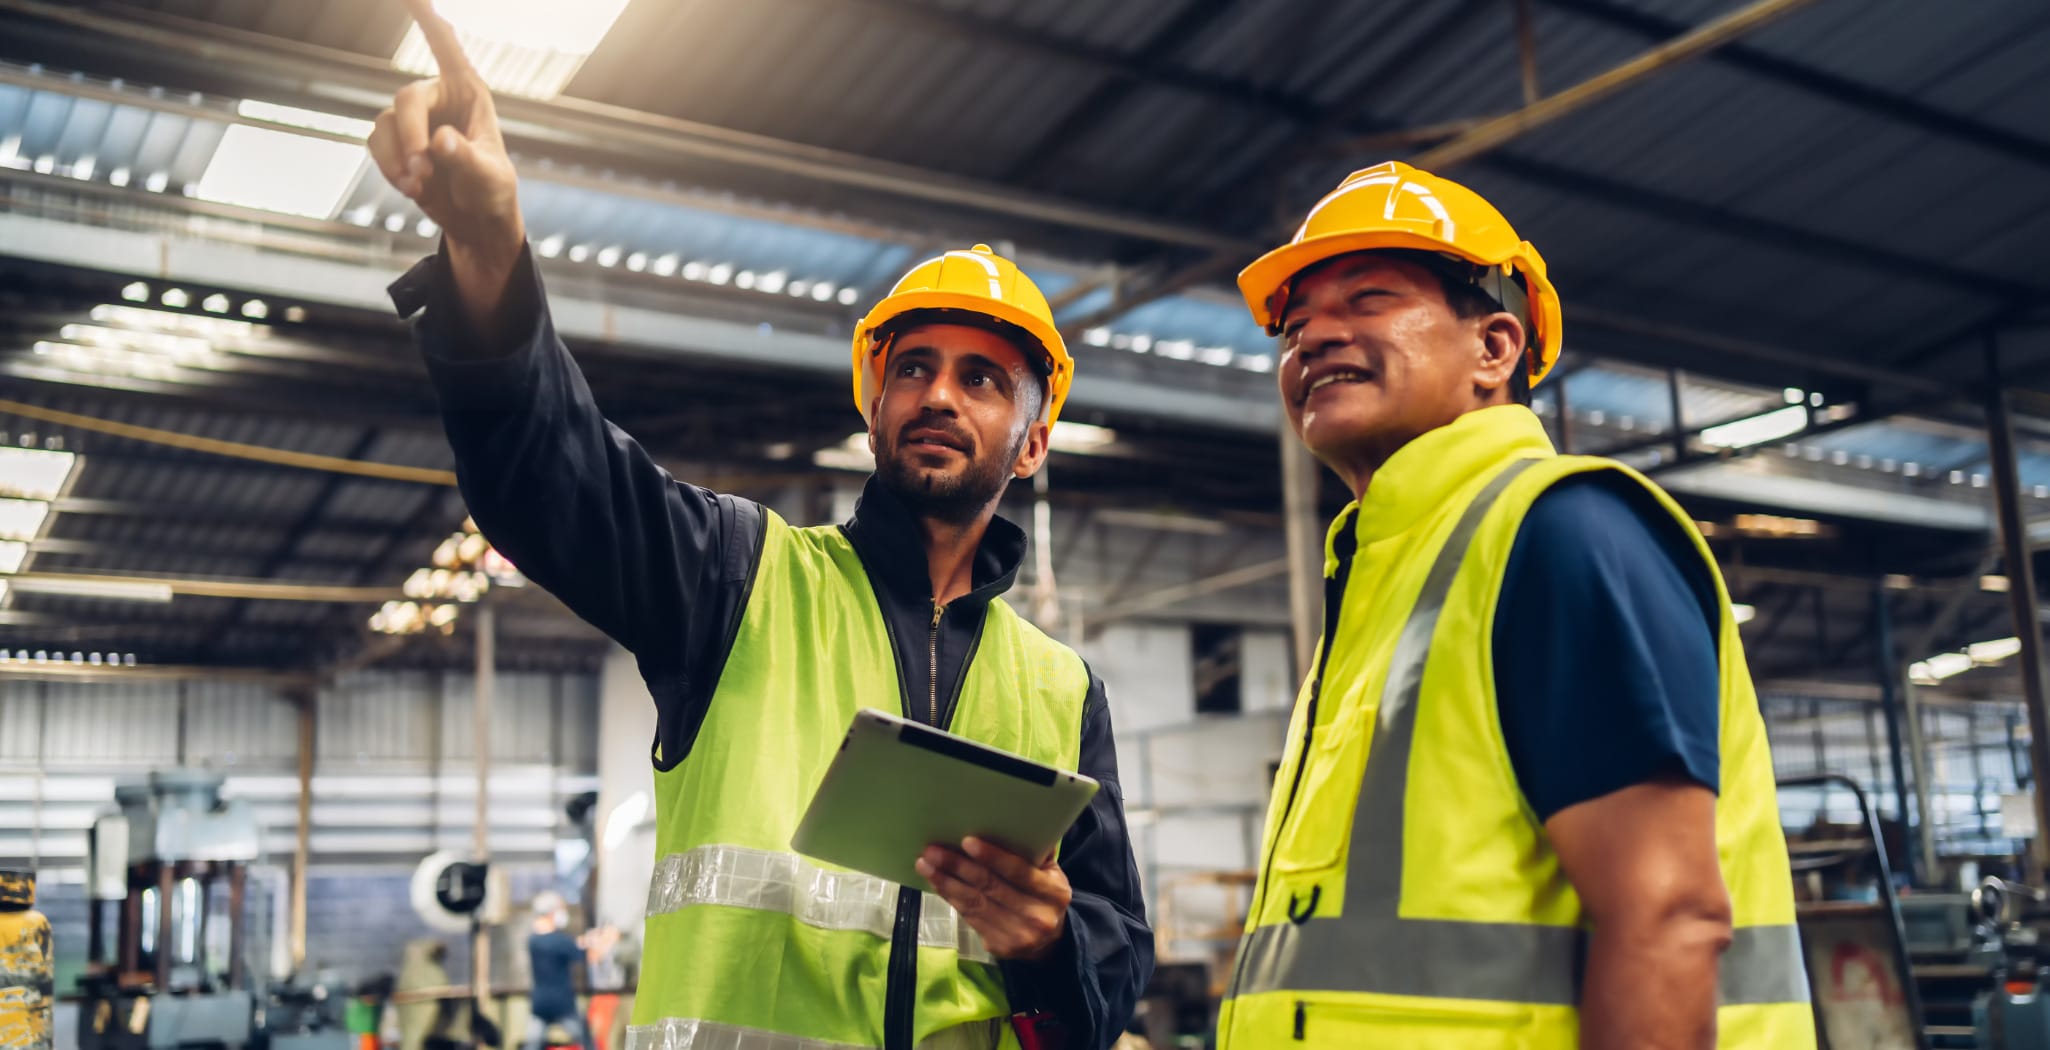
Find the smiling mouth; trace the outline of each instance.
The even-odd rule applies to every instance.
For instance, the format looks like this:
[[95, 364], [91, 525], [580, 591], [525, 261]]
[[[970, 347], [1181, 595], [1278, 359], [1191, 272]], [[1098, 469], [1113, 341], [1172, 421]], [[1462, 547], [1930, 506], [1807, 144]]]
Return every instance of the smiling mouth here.
[[907, 447], [928, 450], [941, 450], [955, 452], [965, 452], [958, 445], [943, 437], [928, 434], [907, 439], [905, 443]]
[[1319, 391], [1331, 386], [1369, 382], [1374, 378], [1373, 374], [1367, 371], [1352, 369], [1341, 369], [1323, 375], [1306, 387], [1300, 396], [1298, 403], [1305, 403]]

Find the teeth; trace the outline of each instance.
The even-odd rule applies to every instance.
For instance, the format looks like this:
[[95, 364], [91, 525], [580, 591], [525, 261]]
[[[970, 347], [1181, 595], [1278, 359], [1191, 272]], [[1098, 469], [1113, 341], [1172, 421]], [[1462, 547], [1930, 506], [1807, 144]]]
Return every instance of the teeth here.
[[1362, 380], [1364, 376], [1355, 372], [1342, 372], [1330, 374], [1320, 378], [1309, 386], [1305, 392], [1305, 397], [1326, 386], [1340, 382], [1350, 382]]

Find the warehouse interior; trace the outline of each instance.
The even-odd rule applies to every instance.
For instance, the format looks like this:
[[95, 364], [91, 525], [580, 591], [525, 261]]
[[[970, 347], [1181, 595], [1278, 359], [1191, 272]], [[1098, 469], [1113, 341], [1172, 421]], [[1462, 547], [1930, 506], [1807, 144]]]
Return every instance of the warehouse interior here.
[[[1034, 544], [1011, 602], [1103, 678], [1159, 967], [1134, 1029], [1155, 1046], [1203, 1046], [1243, 927], [1282, 738], [1320, 621], [1316, 549], [1350, 492], [1295, 445], [1275, 395], [1276, 342], [1248, 320], [1231, 278], [1347, 172], [1393, 158], [1454, 176], [1489, 198], [1546, 257], [1565, 302], [1566, 353], [1532, 405], [1561, 450], [1617, 458], [1656, 479], [1699, 522], [1730, 587], [1782, 785], [1780, 808], [1804, 900], [1871, 902], [1889, 972], [1872, 971], [1871, 1046], [2041, 1046], [1988, 1030], [1986, 999], [2033, 974], [2049, 789], [2032, 773], [2050, 754], [2037, 573], [2050, 564], [2050, 225], [2050, 10], [2025, 0], [1932, 7], [1909, 0], [1157, 0], [825, 0], [441, 3], [493, 85], [555, 319], [604, 411], [678, 478], [762, 502], [796, 525], [844, 521], [874, 463], [847, 399], [847, 342], [860, 315], [920, 258], [981, 241], [1018, 262], [1048, 295], [1079, 372], [1040, 483], [1015, 483], [1002, 511]], [[543, 888], [568, 891], [587, 924], [637, 928], [654, 864], [649, 696], [631, 657], [520, 575], [469, 523], [434, 394], [386, 287], [438, 244], [435, 224], [377, 175], [363, 141], [395, 91], [433, 68], [400, 0], [0, 0], [0, 867], [31, 871], [53, 931], [57, 1047], [96, 1047], [80, 1009], [127, 923], [155, 959], [207, 957], [278, 1020], [356, 995], [426, 937], [447, 945], [444, 986], [489, 985], [487, 1012], [508, 1029], [524, 1022], [523, 907]], [[225, 852], [112, 906], [102, 896], [105, 818], [151, 795], [202, 798]], [[433, 865], [489, 859], [496, 924], [435, 913]]]

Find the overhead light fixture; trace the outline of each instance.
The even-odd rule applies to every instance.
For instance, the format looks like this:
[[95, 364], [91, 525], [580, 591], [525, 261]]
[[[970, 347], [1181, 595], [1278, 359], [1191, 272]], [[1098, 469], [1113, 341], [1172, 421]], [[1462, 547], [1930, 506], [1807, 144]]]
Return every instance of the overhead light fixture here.
[[383, 227], [387, 232], [396, 233], [402, 232], [406, 226], [406, 219], [404, 215], [399, 213], [393, 213], [384, 220]]
[[560, 255], [565, 245], [565, 238], [560, 233], [543, 239], [536, 246], [536, 250], [545, 258], [554, 258]]
[[868, 447], [867, 432], [858, 432], [851, 435], [838, 445], [818, 450], [813, 455], [814, 465], [824, 468], [864, 473], [874, 472], [875, 466], [874, 456]]
[[[113, 304], [100, 304], [92, 308], [89, 315], [91, 320], [100, 324], [145, 332], [157, 332], [190, 337], [207, 342], [255, 339], [268, 333], [268, 328], [248, 321], [186, 314]], [[269, 310], [266, 306], [260, 308], [265, 314]]]
[[18, 541], [33, 541], [38, 537], [49, 515], [51, 505], [48, 501], [0, 498], [0, 539]]
[[110, 171], [108, 178], [109, 183], [118, 188], [124, 188], [128, 186], [131, 180], [131, 173], [129, 169], [124, 167], [118, 167]]
[[258, 320], [266, 319], [269, 311], [267, 304], [262, 299], [251, 299], [244, 303], [241, 309], [242, 317]]
[[1274, 358], [1268, 355], [1245, 354], [1239, 356], [1238, 363], [1240, 367], [1249, 371], [1264, 373], [1272, 372], [1274, 365]]
[[1809, 423], [1809, 409], [1800, 405], [1789, 406], [1705, 429], [1700, 433], [1700, 441], [1711, 447], [1738, 449], [1765, 443], [1789, 437], [1806, 429]]
[[1051, 430], [1049, 444], [1054, 450], [1082, 454], [1092, 454], [1099, 453], [1117, 440], [1117, 433], [1112, 429], [1091, 424], [1062, 420], [1055, 423]]
[[1960, 651], [1940, 653], [1910, 666], [1910, 676], [1916, 684], [1933, 685], [1974, 668], [1998, 664], [2019, 654], [2023, 645], [2018, 637], [2008, 637], [1970, 644]]
[[[558, 95], [618, 19], [628, 0], [584, 0], [575, 4], [549, 0], [436, 0], [436, 11], [449, 22], [478, 73], [493, 90], [544, 100]], [[439, 72], [417, 23], [409, 28], [392, 59], [397, 69], [430, 76]]]
[[375, 204], [365, 204], [352, 209], [346, 214], [345, 219], [349, 224], [362, 228], [368, 228], [375, 224], [377, 217]]
[[670, 253], [657, 257], [652, 263], [651, 267], [656, 276], [667, 277], [675, 274], [680, 264], [680, 257], [674, 253]]
[[814, 301], [822, 303], [830, 301], [835, 293], [835, 287], [829, 282], [819, 281], [813, 283], [809, 294]]
[[1111, 525], [1211, 536], [1220, 536], [1229, 532], [1229, 526], [1222, 521], [1178, 513], [1116, 508], [1105, 508], [1095, 512], [1096, 520]]
[[236, 106], [237, 114], [245, 118], [311, 130], [365, 141], [375, 126], [372, 121], [251, 99], [242, 99]]
[[422, 238], [430, 238], [435, 236], [439, 231], [438, 225], [428, 218], [422, 217], [415, 225], [415, 233]]
[[638, 273], [647, 271], [648, 258], [644, 252], [636, 251], [627, 255], [626, 262], [627, 268], [632, 272]]
[[1733, 528], [1741, 534], [1758, 537], [1773, 538], [1797, 538], [1804, 539], [1825, 538], [1834, 532], [1813, 519], [1789, 517], [1765, 514], [1739, 514], [1734, 519]]
[[215, 293], [206, 297], [201, 304], [202, 309], [210, 313], [220, 314], [228, 311], [230, 304], [228, 297], [220, 293]]
[[752, 270], [741, 270], [734, 279], [735, 286], [744, 290], [751, 290], [756, 286], [757, 276]]
[[761, 276], [757, 282], [757, 289], [768, 294], [776, 294], [783, 291], [788, 279], [788, 275], [782, 271], [773, 271]]
[[836, 300], [841, 304], [851, 306], [858, 302], [859, 294], [856, 289], [849, 287], [840, 289]]
[[567, 257], [571, 262], [582, 263], [590, 257], [591, 250], [589, 246], [584, 244], [578, 244], [569, 247]]
[[28, 553], [28, 545], [25, 541], [13, 540], [9, 541], [0, 541], [0, 574], [12, 574], [18, 572]]
[[23, 499], [50, 501], [61, 495], [76, 463], [76, 456], [71, 452], [11, 447], [0, 447], [0, 496]]
[[160, 302], [165, 306], [177, 309], [184, 309], [190, 305], [190, 295], [181, 288], [172, 287], [167, 289], [160, 295]]
[[75, 179], [82, 181], [89, 181], [96, 167], [96, 157], [86, 156], [75, 162], [71, 167], [69, 174]]
[[2010, 590], [2011, 582], [2009, 577], [2005, 575], [1985, 575], [1980, 578], [1980, 586], [1982, 591], [1993, 593], [2006, 593]]
[[122, 299], [131, 302], [148, 302], [150, 298], [150, 289], [147, 283], [138, 281], [124, 286], [121, 292]]
[[226, 130], [197, 187], [195, 196], [209, 201], [324, 220], [334, 214], [366, 163], [367, 153], [362, 145], [247, 125], [233, 125]]
[[724, 285], [734, 278], [734, 267], [726, 262], [712, 265], [705, 275], [706, 280], [715, 285]]
[[150, 173], [145, 180], [145, 188], [151, 193], [162, 193], [167, 190], [169, 182], [169, 175], [165, 172], [159, 171]]
[[596, 256], [596, 261], [599, 266], [606, 268], [614, 267], [619, 261], [621, 256], [621, 249], [616, 246], [607, 246], [599, 251]]
[[700, 261], [691, 261], [683, 264], [680, 271], [681, 276], [686, 280], [697, 281], [705, 279], [708, 267]]
[[1756, 615], [1755, 605], [1739, 603], [1733, 603], [1731, 609], [1734, 622], [1740, 625], [1747, 623], [1754, 619]]
[[139, 581], [83, 579], [32, 575], [16, 578], [13, 583], [16, 593], [31, 593], [95, 599], [164, 603], [172, 601], [174, 594], [171, 584]]

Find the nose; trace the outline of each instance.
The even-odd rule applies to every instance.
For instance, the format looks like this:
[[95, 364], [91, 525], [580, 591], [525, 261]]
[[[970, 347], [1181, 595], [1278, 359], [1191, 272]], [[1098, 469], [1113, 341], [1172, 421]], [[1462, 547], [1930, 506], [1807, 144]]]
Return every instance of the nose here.
[[941, 414], [951, 416], [958, 415], [957, 403], [961, 395], [954, 380], [950, 375], [942, 373], [924, 386], [920, 403], [920, 408], [923, 413]]
[[1295, 336], [1295, 353], [1304, 364], [1315, 361], [1328, 352], [1351, 345], [1354, 333], [1349, 325], [1323, 311], [1317, 311], [1308, 317]]

